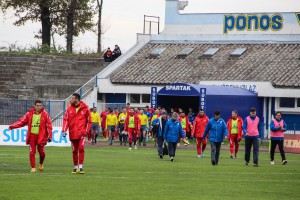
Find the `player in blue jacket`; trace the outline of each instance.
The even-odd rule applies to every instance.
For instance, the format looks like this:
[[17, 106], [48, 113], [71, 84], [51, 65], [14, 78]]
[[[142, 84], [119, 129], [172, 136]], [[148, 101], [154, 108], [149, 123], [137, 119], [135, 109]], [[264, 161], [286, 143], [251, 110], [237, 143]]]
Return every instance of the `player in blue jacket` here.
[[228, 132], [227, 128], [226, 123], [221, 117], [220, 119], [220, 112], [215, 110], [214, 117], [210, 119], [206, 126], [203, 136], [204, 139], [208, 133], [209, 131], [209, 139], [211, 146], [211, 159], [212, 165], [218, 165], [220, 150], [221, 144], [223, 141], [225, 136], [226, 139], [228, 136]]
[[182, 137], [184, 142], [186, 143], [184, 131], [183, 130], [181, 124], [178, 119], [178, 115], [177, 113], [173, 113], [172, 117], [166, 124], [164, 131], [164, 139], [168, 144], [168, 148], [170, 159], [173, 162], [175, 155], [176, 147], [179, 140], [180, 139], [179, 136], [180, 134]]

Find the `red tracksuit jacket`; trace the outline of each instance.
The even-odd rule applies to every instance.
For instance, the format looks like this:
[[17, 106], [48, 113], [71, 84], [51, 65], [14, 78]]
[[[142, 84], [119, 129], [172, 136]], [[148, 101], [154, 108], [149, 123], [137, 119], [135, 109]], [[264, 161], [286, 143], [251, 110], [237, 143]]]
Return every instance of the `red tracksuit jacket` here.
[[201, 118], [198, 114], [196, 117], [194, 121], [193, 127], [191, 135], [194, 137], [198, 138], [202, 138], [203, 136], [204, 131], [209, 120], [209, 118], [204, 114], [205, 115]]
[[[238, 140], [241, 140], [242, 138], [242, 134], [243, 130], [242, 132], [243, 119], [239, 116], [237, 117], [238, 119]], [[232, 121], [232, 117], [230, 118], [229, 119], [227, 123], [227, 125], [229, 136], [228, 138], [230, 138], [231, 134]]]
[[[69, 137], [71, 141], [74, 140], [80, 139], [81, 137], [85, 137], [90, 130], [91, 124], [91, 118], [89, 108], [84, 102], [80, 101], [80, 102], [77, 106], [73, 105], [72, 104], [68, 107], [63, 119], [63, 123], [62, 132], [66, 132], [69, 128]], [[76, 114], [76, 108], [78, 108], [79, 106], [79, 110]]]
[[[47, 139], [50, 138], [52, 139], [52, 123], [49, 115], [42, 107], [41, 113], [40, 124], [38, 138], [38, 144], [41, 145], [46, 145], [47, 143]], [[28, 145], [30, 140], [31, 134], [31, 130], [33, 114], [36, 112], [34, 108], [30, 110], [22, 117], [16, 122], [9, 126], [10, 129], [14, 129], [26, 126], [27, 124], [28, 126], [28, 130], [26, 138], [26, 144]]]
[[[137, 134], [140, 134], [140, 120], [138, 116], [134, 114], [133, 117], [134, 115], [135, 130]], [[128, 131], [129, 119], [130, 115], [132, 117], [129, 113], [126, 117], [124, 124], [124, 131]]]

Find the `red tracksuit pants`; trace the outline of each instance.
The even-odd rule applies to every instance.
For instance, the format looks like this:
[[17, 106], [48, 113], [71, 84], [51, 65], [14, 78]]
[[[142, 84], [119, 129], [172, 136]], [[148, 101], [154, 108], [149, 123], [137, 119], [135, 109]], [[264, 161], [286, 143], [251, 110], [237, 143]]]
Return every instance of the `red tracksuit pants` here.
[[132, 138], [134, 142], [134, 144], [136, 144], [137, 138], [137, 133], [135, 129], [136, 128], [128, 128], [128, 138], [129, 136], [128, 141], [130, 145], [132, 142]]
[[85, 137], [83, 137], [80, 139], [70, 141], [72, 142], [73, 161], [75, 167], [76, 166], [79, 164], [83, 164], [84, 158], [84, 147]]
[[206, 139], [198, 138], [196, 138], [197, 148], [197, 152], [199, 156], [204, 150], [205, 150], [207, 142]]
[[37, 148], [39, 153], [40, 159], [40, 164], [43, 164], [45, 157], [45, 153], [44, 149], [45, 145], [38, 145], [38, 135], [32, 134], [31, 134], [29, 142], [29, 147], [30, 153], [29, 151], [30, 163], [32, 168], [36, 168], [36, 162], [35, 158], [36, 150]]
[[230, 151], [231, 155], [236, 154], [237, 154], [239, 148], [238, 135], [236, 134], [231, 134], [230, 139], [229, 137], [230, 143]]

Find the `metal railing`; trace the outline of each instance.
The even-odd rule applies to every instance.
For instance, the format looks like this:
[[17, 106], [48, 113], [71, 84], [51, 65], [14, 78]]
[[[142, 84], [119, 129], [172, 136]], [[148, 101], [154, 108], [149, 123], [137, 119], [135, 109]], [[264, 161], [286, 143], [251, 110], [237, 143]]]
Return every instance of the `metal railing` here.
[[[8, 125], [13, 123], [19, 119], [20, 118], [34, 106], [34, 102], [35, 100], [12, 99], [0, 99], [0, 125]], [[45, 109], [49, 114], [51, 119], [53, 118], [60, 113], [64, 106], [64, 101], [58, 100], [45, 100], [41, 102], [43, 103], [42, 104]]]

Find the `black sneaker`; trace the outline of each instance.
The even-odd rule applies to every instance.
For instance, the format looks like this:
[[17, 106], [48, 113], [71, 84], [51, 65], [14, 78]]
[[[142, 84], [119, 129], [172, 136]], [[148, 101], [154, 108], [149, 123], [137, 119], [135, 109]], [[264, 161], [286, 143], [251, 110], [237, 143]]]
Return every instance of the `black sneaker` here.
[[143, 146], [146, 146], [146, 143], [143, 143]]
[[245, 163], [247, 167], [249, 164], [247, 161], [246, 163]]
[[79, 174], [84, 174], [85, 173], [83, 169], [81, 168], [80, 167]]
[[163, 155], [161, 153], [159, 156], [160, 159], [163, 159]]
[[216, 165], [215, 161], [212, 161], [212, 165], [215, 166]]
[[287, 161], [285, 160], [283, 161], [282, 162], [283, 165], [287, 164]]

